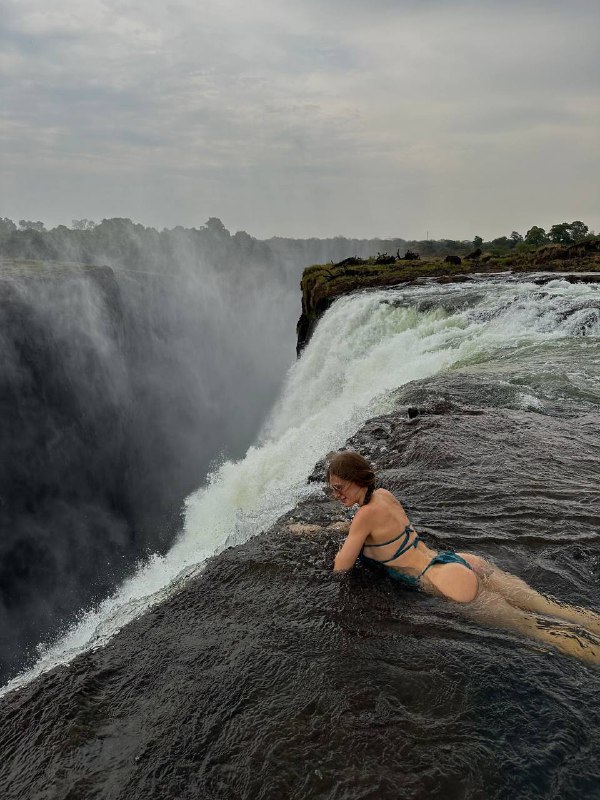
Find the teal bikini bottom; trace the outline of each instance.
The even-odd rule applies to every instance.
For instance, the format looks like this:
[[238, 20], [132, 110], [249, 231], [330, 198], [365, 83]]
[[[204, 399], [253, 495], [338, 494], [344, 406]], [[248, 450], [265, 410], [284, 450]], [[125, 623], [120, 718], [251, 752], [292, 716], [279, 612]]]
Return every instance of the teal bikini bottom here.
[[[420, 580], [427, 571], [433, 566], [437, 564], [446, 564], [455, 563], [460, 564], [472, 570], [471, 566], [464, 558], [452, 551], [441, 551], [435, 555], [419, 575], [414, 576], [403, 573], [396, 568], [389, 566], [385, 566], [386, 570], [391, 577], [409, 587], [414, 588], [419, 588]], [[364, 560], [374, 563], [381, 564], [378, 560], [369, 558], [363, 555]]]

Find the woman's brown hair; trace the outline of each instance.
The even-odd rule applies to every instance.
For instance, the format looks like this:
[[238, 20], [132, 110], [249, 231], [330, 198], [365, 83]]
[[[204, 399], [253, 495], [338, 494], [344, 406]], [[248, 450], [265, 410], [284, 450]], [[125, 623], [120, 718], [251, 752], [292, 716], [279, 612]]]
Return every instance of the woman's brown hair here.
[[334, 475], [345, 481], [351, 481], [359, 486], [367, 488], [367, 493], [365, 497], [364, 504], [368, 503], [376, 486], [376, 478], [375, 473], [370, 463], [362, 456], [359, 453], [351, 451], [344, 451], [342, 452], [333, 452], [327, 456], [328, 467], [326, 479], [329, 483], [330, 475]]

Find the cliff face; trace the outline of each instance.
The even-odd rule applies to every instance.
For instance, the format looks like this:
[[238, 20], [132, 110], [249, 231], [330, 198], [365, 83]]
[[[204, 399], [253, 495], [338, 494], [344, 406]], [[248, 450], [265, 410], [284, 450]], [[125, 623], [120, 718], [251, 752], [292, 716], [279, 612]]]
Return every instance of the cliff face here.
[[[301, 503], [266, 533], [211, 559], [204, 573], [167, 601], [128, 626], [104, 648], [87, 653], [0, 701], [0, 790], [3, 797], [186, 798], [377, 798], [383, 800], [422, 796], [477, 799], [511, 796], [547, 796], [546, 789], [559, 782], [563, 799], [591, 795], [599, 747], [600, 717], [585, 699], [600, 689], [600, 676], [578, 662], [555, 657], [521, 640], [472, 625], [451, 605], [405, 590], [371, 569], [360, 567], [351, 576], [333, 577], [330, 567], [347, 520], [339, 505], [317, 496]], [[567, 418], [550, 427], [544, 417], [489, 407], [485, 401], [495, 386], [463, 377], [449, 383], [438, 380], [407, 387], [398, 397], [399, 410], [370, 421], [348, 443], [374, 460], [384, 483], [404, 500], [417, 528], [431, 543], [475, 550], [535, 580], [538, 588], [548, 589], [556, 578], [554, 558], [564, 550], [553, 539], [565, 529], [576, 530], [579, 543], [569, 551], [583, 569], [598, 569], [587, 542], [596, 522], [581, 518], [563, 460], [578, 457], [593, 432]], [[561, 516], [542, 531], [535, 524], [541, 508], [528, 502], [540, 471], [553, 471], [553, 493], [565, 499]], [[569, 586], [570, 600], [587, 605], [600, 600], [590, 583]], [[586, 727], [568, 705], [586, 703]], [[420, 412], [410, 421], [406, 412], [408, 403]], [[318, 464], [312, 478], [322, 480], [324, 464]], [[514, 773], [514, 762], [536, 765]], [[578, 477], [594, 493], [591, 475]]]
[[542, 247], [532, 252], [496, 257], [479, 253], [463, 259], [451, 257], [448, 262], [441, 259], [429, 260], [411, 260], [388, 258], [368, 259], [349, 258], [337, 264], [312, 265], [305, 270], [301, 281], [302, 303], [302, 312], [297, 324], [297, 349], [298, 355], [310, 338], [318, 320], [335, 299], [356, 290], [396, 286], [430, 278], [440, 282], [463, 281], [467, 275], [506, 272], [510, 273], [537, 272], [597, 273], [600, 281], [600, 239], [567, 246], [555, 245]]

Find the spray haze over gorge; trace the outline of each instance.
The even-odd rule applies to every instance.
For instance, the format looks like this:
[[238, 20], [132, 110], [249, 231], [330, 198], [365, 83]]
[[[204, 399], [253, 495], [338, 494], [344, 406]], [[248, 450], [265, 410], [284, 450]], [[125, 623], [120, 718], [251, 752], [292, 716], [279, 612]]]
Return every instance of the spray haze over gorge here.
[[109, 265], [89, 268], [5, 259], [0, 276], [0, 339], [3, 363], [0, 381], [2, 501], [0, 511], [3, 535], [0, 547], [0, 672], [4, 677], [35, 656], [34, 645], [54, 635], [78, 613], [106, 596], [140, 559], [167, 549], [179, 527], [182, 498], [201, 483], [211, 462], [224, 456], [239, 457], [251, 442], [273, 399], [294, 351], [293, 319], [297, 314], [297, 273], [286, 274], [259, 260], [248, 264], [223, 263], [209, 247], [199, 247], [192, 231], [175, 232], [160, 254], [155, 243], [136, 236], [133, 226], [116, 222], [101, 242], [75, 250], [66, 239], [52, 254], [61, 261]]

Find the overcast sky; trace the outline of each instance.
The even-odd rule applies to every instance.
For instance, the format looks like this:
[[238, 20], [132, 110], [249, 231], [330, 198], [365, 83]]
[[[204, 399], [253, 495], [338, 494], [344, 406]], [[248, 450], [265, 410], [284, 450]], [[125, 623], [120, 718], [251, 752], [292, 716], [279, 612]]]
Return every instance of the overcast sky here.
[[600, 102], [599, 97], [600, 3], [596, 0], [479, 0], [475, 2], [423, 0], [57, 0], [0, 0], [0, 174], [0, 215], [67, 224], [74, 218], [128, 217], [154, 227], [198, 226], [217, 215], [232, 232], [242, 229], [256, 236], [400, 236], [406, 238], [488, 238], [577, 218], [600, 230]]

